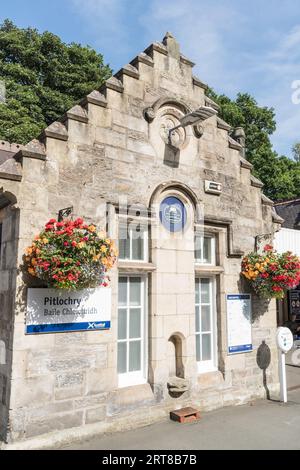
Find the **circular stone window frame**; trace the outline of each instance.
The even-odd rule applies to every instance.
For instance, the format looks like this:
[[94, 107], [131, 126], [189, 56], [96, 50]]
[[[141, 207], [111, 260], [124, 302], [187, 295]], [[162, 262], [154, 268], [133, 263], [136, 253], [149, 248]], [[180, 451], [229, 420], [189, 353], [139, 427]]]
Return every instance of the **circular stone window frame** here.
[[[169, 234], [173, 236], [177, 236], [180, 234], [185, 234], [189, 229], [194, 227], [194, 223], [195, 213], [193, 203], [188, 196], [187, 196], [181, 191], [174, 188], [165, 189], [161, 192], [156, 202], [158, 205], [158, 211], [157, 215], [160, 226]], [[160, 219], [160, 209], [163, 202], [167, 197], [172, 197], [176, 198], [183, 204], [186, 211], [186, 222], [182, 230], [176, 231], [171, 231], [166, 228]]]

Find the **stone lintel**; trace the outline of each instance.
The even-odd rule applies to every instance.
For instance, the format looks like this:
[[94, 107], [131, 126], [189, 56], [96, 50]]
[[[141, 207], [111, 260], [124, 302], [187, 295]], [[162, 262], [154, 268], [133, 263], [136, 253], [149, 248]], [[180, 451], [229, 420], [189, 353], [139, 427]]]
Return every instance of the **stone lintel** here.
[[152, 272], [156, 270], [156, 266], [152, 263], [142, 262], [136, 262], [118, 260], [118, 270], [122, 272]]
[[103, 107], [107, 107], [107, 101], [104, 95], [99, 92], [98, 90], [95, 90], [91, 92], [91, 93], [81, 100], [80, 104], [84, 107], [88, 103]]
[[60, 122], [54, 122], [43, 131], [42, 135], [47, 137], [49, 138], [53, 138], [58, 140], [67, 141], [68, 139], [68, 132], [65, 126]]
[[232, 127], [222, 119], [219, 117], [217, 117], [217, 127], [221, 129], [226, 130], [228, 132], [230, 132], [232, 129]]
[[208, 267], [201, 265], [203, 266], [198, 265], [200, 266], [195, 265], [195, 273], [198, 274], [220, 274], [224, 272], [224, 268], [221, 266]]
[[146, 53], [142, 52], [131, 61], [131, 64], [135, 67], [137, 67], [139, 63], [142, 63], [151, 67], [154, 67], [154, 63], [152, 58], [148, 55]]
[[240, 157], [240, 164], [242, 168], [245, 168], [251, 170], [253, 169], [253, 166], [249, 161], [242, 157]]
[[64, 118], [65, 118], [85, 123], [88, 123], [88, 115], [85, 109], [83, 109], [83, 107], [79, 105], [75, 105], [74, 107], [67, 111]]
[[198, 78], [194, 76], [192, 78], [193, 82], [193, 86], [197, 86], [205, 90], [207, 90], [209, 86], [204, 83]]
[[243, 148], [239, 143], [232, 138], [233, 137], [228, 136], [229, 148], [235, 149], [236, 150], [241, 151]]
[[250, 178], [251, 182], [251, 186], [259, 188], [263, 188], [264, 186], [264, 184], [257, 178], [253, 175], [251, 175]]
[[139, 79], [140, 76], [138, 71], [137, 68], [130, 64], [127, 64], [118, 71], [115, 76], [120, 80], [121, 80], [123, 75], [125, 75], [129, 76], [133, 78]]

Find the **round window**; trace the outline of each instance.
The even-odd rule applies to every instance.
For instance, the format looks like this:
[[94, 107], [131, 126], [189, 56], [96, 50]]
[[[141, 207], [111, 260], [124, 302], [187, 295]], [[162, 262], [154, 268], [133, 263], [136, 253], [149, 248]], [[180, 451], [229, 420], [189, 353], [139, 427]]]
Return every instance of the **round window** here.
[[177, 232], [183, 230], [186, 223], [187, 217], [187, 212], [183, 202], [179, 199], [173, 196], [169, 196], [163, 200], [160, 206], [160, 220], [162, 224], [165, 228], [171, 232]]

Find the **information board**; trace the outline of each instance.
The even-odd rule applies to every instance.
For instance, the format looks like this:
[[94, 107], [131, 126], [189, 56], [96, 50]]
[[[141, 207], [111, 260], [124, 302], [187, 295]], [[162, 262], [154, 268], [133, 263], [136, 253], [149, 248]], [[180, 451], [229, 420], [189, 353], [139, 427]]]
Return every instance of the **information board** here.
[[252, 318], [251, 303], [251, 294], [229, 294], [227, 297], [227, 332], [228, 352], [229, 354], [240, 353], [250, 351], [253, 349], [252, 344], [252, 329], [251, 322]]
[[34, 288], [28, 289], [26, 324], [26, 334], [31, 334], [61, 332], [87, 330], [96, 330], [109, 329], [111, 321], [111, 289], [107, 287], [94, 289], [89, 289], [78, 291], [70, 291], [54, 289], [44, 289]]

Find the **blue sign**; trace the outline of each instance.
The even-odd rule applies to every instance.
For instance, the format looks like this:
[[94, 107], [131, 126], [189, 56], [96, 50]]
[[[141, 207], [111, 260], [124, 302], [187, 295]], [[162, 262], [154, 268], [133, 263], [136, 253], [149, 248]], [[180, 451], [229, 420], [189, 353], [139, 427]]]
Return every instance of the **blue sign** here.
[[186, 223], [187, 219], [187, 212], [183, 202], [179, 199], [173, 196], [169, 196], [163, 200], [160, 206], [160, 220], [162, 224], [165, 228], [171, 232], [177, 232], [182, 231]]

